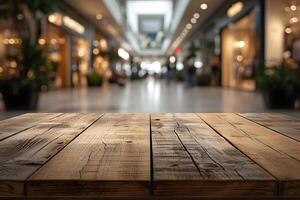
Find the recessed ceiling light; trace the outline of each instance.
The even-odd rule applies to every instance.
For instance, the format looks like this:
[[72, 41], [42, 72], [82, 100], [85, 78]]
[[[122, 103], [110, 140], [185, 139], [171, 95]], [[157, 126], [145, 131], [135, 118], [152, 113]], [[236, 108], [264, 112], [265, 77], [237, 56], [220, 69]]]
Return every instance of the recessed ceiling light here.
[[286, 6], [288, 7], [285, 7], [285, 11], [288, 12], [290, 12], [290, 7]]
[[192, 24], [188, 23], [186, 26], [186, 27], [189, 31], [192, 27]]
[[200, 7], [202, 10], [206, 10], [208, 7], [209, 6], [205, 3], [202, 3], [200, 6]]
[[298, 18], [297, 17], [293, 17], [289, 20], [291, 24], [292, 23], [297, 23], [298, 22]]
[[286, 33], [288, 34], [292, 33], [292, 29], [289, 27], [288, 26], [285, 30]]
[[99, 49], [95, 48], [94, 50], [93, 48], [93, 54], [95, 55], [99, 54], [100, 50], [99, 52]]
[[103, 18], [102, 14], [97, 14], [96, 17], [97, 20], [101, 20]]
[[290, 8], [292, 11], [296, 11], [297, 10], [297, 6], [295, 5], [291, 5]]
[[200, 14], [198, 13], [194, 13], [193, 17], [196, 19], [199, 19], [200, 18]]
[[194, 18], [193, 18], [190, 20], [192, 24], [194, 24], [198, 21]]

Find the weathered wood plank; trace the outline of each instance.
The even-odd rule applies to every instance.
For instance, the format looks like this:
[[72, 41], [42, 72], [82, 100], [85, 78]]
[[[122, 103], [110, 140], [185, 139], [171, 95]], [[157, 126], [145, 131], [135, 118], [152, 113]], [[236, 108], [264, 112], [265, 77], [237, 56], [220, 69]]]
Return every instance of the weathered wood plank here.
[[141, 196], [150, 194], [150, 123], [149, 114], [124, 114], [117, 113], [113, 114], [106, 114], [78, 137], [63, 150], [33, 175], [27, 182], [27, 191], [29, 195], [36, 196], [50, 195], [55, 196]]
[[172, 119], [172, 114], [151, 114], [151, 134], [152, 138], [153, 168], [153, 191], [155, 195], [186, 195], [184, 194], [196, 195], [193, 193], [199, 189], [198, 185], [194, 184], [201, 180], [201, 175], [198, 170], [190, 156], [174, 132], [174, 128], [176, 125], [173, 118]]
[[0, 195], [22, 195], [24, 192], [24, 181], [32, 174], [65, 146], [102, 115], [98, 114], [64, 114], [52, 119], [40, 122], [37, 125], [18, 134], [8, 138], [0, 142]]
[[18, 133], [32, 127], [39, 122], [50, 119], [62, 114], [63, 113], [29, 113], [8, 119], [1, 121], [0, 122], [0, 141], [2, 140]]
[[276, 181], [273, 177], [234, 147], [205, 123], [195, 114], [151, 114], [152, 133], [153, 155], [153, 182], [154, 194], [158, 195], [219, 196], [264, 195], [273, 196], [276, 191]]
[[257, 123], [261, 125], [271, 129], [296, 140], [300, 142], [300, 119], [295, 117], [289, 116], [284, 114], [274, 113], [245, 113], [241, 114], [238, 114]]
[[[277, 178], [283, 185], [283, 195], [300, 195], [300, 143], [296, 141], [255, 123], [235, 114], [227, 114], [198, 114], [202, 119], [221, 134], [234, 145]], [[288, 187], [290, 183], [294, 183], [292, 187]], [[293, 190], [288, 189], [293, 187]]]

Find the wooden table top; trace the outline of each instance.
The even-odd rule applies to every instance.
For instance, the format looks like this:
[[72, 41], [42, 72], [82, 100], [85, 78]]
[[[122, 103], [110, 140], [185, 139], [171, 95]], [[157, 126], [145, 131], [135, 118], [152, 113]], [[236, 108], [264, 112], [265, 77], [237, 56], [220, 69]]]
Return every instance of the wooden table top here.
[[102, 114], [96, 113], [29, 113], [17, 117], [5, 120], [0, 122], [0, 198], [14, 197], [29, 198], [37, 197], [41, 198], [54, 197], [80, 197], [135, 198], [154, 198], [219, 197], [239, 198], [244, 197], [264, 198], [285, 197], [300, 198], [300, 119], [286, 115], [263, 113], [258, 114], [218, 113], [109, 113]]

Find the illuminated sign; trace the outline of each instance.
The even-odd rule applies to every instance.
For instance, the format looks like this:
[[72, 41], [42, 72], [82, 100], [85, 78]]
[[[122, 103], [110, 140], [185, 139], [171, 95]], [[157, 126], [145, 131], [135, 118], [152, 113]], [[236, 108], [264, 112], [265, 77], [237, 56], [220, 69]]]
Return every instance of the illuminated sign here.
[[58, 13], [54, 13], [50, 15], [49, 14], [48, 21], [51, 23], [56, 25], [61, 26], [63, 25], [72, 30], [78, 33], [83, 34], [85, 31], [85, 27], [78, 22], [68, 16], [62, 16], [62, 15]]
[[228, 17], [232, 17], [236, 15], [243, 10], [244, 6], [245, 5], [241, 2], [236, 2], [238, 3], [234, 3], [228, 10], [227, 13]]

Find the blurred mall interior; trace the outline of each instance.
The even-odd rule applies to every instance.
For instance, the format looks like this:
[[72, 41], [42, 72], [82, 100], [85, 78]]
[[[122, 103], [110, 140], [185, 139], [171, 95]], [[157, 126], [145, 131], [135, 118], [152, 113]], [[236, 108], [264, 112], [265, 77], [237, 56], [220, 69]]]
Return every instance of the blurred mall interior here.
[[299, 70], [300, 58], [300, 0], [83, 0], [0, 0], [0, 92], [0, 119], [25, 112], [89, 112], [288, 112], [297, 116], [299, 112], [300, 76]]

